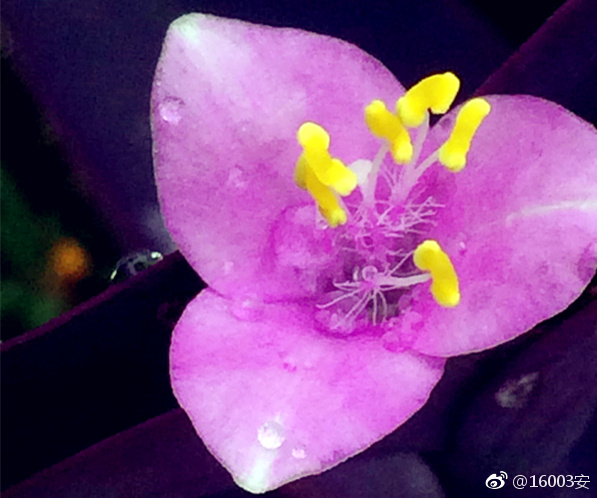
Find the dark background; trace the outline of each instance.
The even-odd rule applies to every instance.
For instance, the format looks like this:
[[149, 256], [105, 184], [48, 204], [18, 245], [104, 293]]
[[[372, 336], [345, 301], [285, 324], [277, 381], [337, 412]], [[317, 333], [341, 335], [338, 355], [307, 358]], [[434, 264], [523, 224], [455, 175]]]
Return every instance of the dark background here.
[[[4, 0], [2, 12], [2, 331], [4, 341], [42, 323], [77, 304], [84, 304], [42, 327], [2, 345], [2, 489], [21, 483], [5, 493], [8, 497], [149, 496], [154, 497], [245, 496], [201, 444], [170, 393], [167, 358], [170, 331], [185, 305], [204, 285], [177, 253], [122, 283], [110, 284], [110, 274], [120, 258], [146, 249], [170, 253], [175, 249], [161, 225], [152, 177], [149, 96], [154, 68], [168, 23], [186, 12], [199, 11], [273, 25], [297, 27], [349, 40], [380, 59], [407, 86], [433, 71], [454, 70], [462, 79], [462, 98], [475, 92], [529, 93], [555, 100], [591, 122], [596, 123], [597, 9], [594, 0], [573, 0], [546, 24], [546, 20], [563, 2], [452, 0], [311, 2], [223, 2], [99, 0], [41, 1]], [[597, 445], [597, 295], [595, 282], [569, 310], [515, 341], [487, 352], [449, 360], [446, 374], [425, 407], [405, 425], [361, 455], [331, 471], [284, 487], [270, 496], [376, 496], [436, 497], [485, 496], [484, 481], [490, 473], [594, 475], [593, 490], [499, 490], [502, 496], [592, 496], [597, 488], [595, 449]], [[51, 273], [53, 249], [62, 240], [77, 240], [90, 267], [81, 278], [61, 279]], [[496, 393], [505, 393], [514, 401], [511, 408], [496, 405]]]

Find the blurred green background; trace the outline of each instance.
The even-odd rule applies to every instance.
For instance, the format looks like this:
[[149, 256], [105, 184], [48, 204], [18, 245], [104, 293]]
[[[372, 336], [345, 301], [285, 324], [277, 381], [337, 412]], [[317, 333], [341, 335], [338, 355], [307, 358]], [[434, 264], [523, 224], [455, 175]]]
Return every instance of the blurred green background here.
[[1, 193], [1, 322], [2, 341], [8, 339], [46, 322], [64, 311], [102, 291], [109, 285], [109, 276], [119, 255], [110, 235], [85, 198], [85, 187], [74, 182], [55, 135], [39, 111], [32, 97], [17, 77], [9, 59], [2, 54]]

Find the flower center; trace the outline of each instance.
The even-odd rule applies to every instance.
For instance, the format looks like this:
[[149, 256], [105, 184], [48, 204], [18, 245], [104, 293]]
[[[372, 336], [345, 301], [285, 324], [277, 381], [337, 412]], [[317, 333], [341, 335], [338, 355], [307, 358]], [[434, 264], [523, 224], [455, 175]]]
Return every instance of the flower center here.
[[[443, 207], [434, 197], [415, 187], [425, 172], [438, 163], [455, 173], [463, 170], [474, 134], [490, 110], [488, 101], [478, 98], [470, 100], [460, 109], [450, 136], [438, 150], [420, 161], [420, 156], [429, 127], [429, 113], [444, 114], [452, 104], [460, 85], [458, 78], [451, 72], [427, 77], [410, 89], [396, 103], [395, 112], [391, 112], [381, 100], [374, 100], [364, 109], [364, 118], [369, 131], [382, 141], [379, 151], [373, 159], [360, 159], [348, 166], [329, 153], [330, 137], [323, 127], [311, 122], [304, 123], [298, 130], [297, 139], [303, 150], [296, 164], [294, 176], [296, 184], [311, 194], [325, 223], [323, 227], [336, 229], [335, 240], [344, 257], [344, 279], [334, 282], [318, 306], [322, 318], [329, 330], [348, 334], [363, 325], [377, 325], [400, 314], [412, 288], [431, 280], [430, 291], [436, 302], [443, 307], [455, 307], [460, 301], [458, 276], [449, 257], [436, 240], [424, 240], [423, 236], [434, 223], [436, 212]], [[409, 129], [414, 131], [414, 142]]]

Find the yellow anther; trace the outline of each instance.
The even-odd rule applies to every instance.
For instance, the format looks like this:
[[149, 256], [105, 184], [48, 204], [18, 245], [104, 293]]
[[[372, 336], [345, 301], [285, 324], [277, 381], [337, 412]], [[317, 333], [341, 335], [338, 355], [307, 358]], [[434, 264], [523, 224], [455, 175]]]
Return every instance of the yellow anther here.
[[321, 213], [325, 218], [329, 225], [333, 228], [346, 223], [347, 219], [346, 211], [340, 205], [336, 196], [332, 190], [321, 182], [311, 168], [307, 165], [304, 170], [304, 178], [306, 187], [316, 202]]
[[442, 114], [448, 111], [454, 100], [460, 86], [460, 82], [457, 76], [450, 72], [440, 74], [436, 74], [425, 78], [408, 90], [405, 95], [398, 100], [396, 107], [397, 113], [404, 124], [409, 127], [418, 127], [424, 122], [426, 114], [428, 110], [435, 114]]
[[330, 139], [329, 135], [323, 127], [311, 122], [304, 122], [299, 128], [297, 134], [297, 139], [299, 143], [305, 151], [305, 153], [314, 155], [308, 159], [317, 159], [317, 154], [329, 155], [328, 151], [330, 143]]
[[438, 304], [445, 307], [454, 307], [459, 304], [460, 300], [459, 283], [458, 278], [452, 263], [448, 255], [444, 252], [436, 241], [432, 240], [426, 240], [415, 249], [413, 259], [415, 264], [420, 270], [429, 272], [432, 278], [431, 293]]
[[413, 154], [413, 148], [409, 134], [397, 116], [389, 111], [381, 100], [375, 100], [365, 107], [365, 121], [371, 133], [377, 137], [385, 139], [389, 142], [392, 155], [396, 163], [401, 164], [406, 164], [411, 161]]
[[[336, 158], [331, 157], [328, 151], [330, 143], [330, 138], [328, 133], [320, 126], [311, 122], [305, 122], [299, 129], [297, 133], [297, 138], [304, 151], [296, 166], [298, 170], [301, 159], [305, 161], [323, 185], [331, 187], [338, 193], [343, 196], [349, 195], [357, 186], [357, 179], [356, 174], [346, 167], [343, 162]], [[295, 180], [300, 187], [300, 171], [295, 170]], [[297, 174], [299, 178], [297, 182]]]
[[439, 150], [439, 161], [447, 168], [451, 171], [457, 172], [463, 169], [466, 164], [466, 158], [473, 138], [478, 128], [491, 109], [490, 105], [485, 99], [479, 98], [475, 98], [464, 104], [457, 116], [455, 124], [450, 136], [447, 141], [443, 144]]

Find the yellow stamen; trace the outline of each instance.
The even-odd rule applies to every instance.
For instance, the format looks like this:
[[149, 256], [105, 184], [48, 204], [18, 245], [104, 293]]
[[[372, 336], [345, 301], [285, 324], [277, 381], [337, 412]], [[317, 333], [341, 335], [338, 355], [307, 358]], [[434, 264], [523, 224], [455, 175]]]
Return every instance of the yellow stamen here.
[[457, 172], [463, 169], [466, 164], [466, 157], [471, 145], [471, 142], [478, 128], [491, 109], [490, 105], [485, 99], [479, 98], [475, 98], [464, 104], [457, 116], [455, 124], [450, 136], [446, 142], [442, 145], [439, 151], [439, 161], [450, 171]]
[[[304, 151], [302, 156], [308, 165], [323, 185], [331, 187], [339, 194], [343, 196], [349, 195], [357, 186], [357, 179], [356, 174], [346, 167], [339, 159], [331, 157], [328, 151], [330, 143], [330, 138], [328, 133], [320, 126], [311, 122], [305, 122], [299, 129], [297, 133], [297, 138]], [[301, 183], [300, 178], [305, 174], [295, 170], [295, 182], [298, 177], [297, 185]]]
[[304, 184], [316, 202], [321, 213], [332, 228], [345, 224], [347, 220], [347, 216], [345, 211], [340, 205], [336, 196], [332, 190], [321, 182], [308, 164], [304, 169]]
[[453, 265], [449, 257], [435, 240], [426, 240], [415, 249], [413, 259], [415, 264], [420, 270], [429, 272], [432, 278], [431, 293], [438, 304], [445, 307], [454, 307], [458, 305], [460, 301], [459, 283], [458, 278]]
[[404, 124], [409, 127], [419, 127], [424, 121], [428, 110], [435, 114], [444, 114], [452, 104], [459, 89], [460, 85], [459, 79], [451, 72], [447, 72], [442, 74], [436, 74], [425, 78], [408, 90], [405, 95], [398, 100], [396, 107], [397, 113]]
[[389, 142], [392, 155], [397, 164], [406, 164], [411, 161], [413, 154], [413, 148], [408, 131], [404, 127], [398, 117], [387, 109], [385, 104], [380, 100], [373, 100], [365, 109], [365, 121], [372, 134], [379, 138], [385, 139]]

